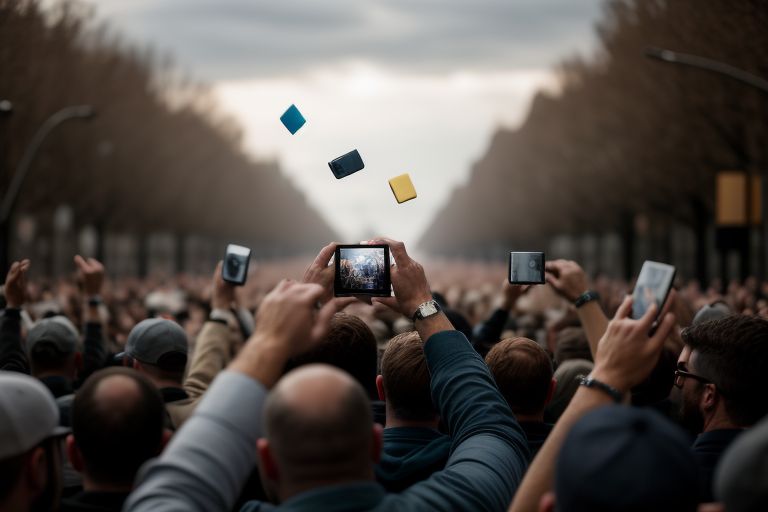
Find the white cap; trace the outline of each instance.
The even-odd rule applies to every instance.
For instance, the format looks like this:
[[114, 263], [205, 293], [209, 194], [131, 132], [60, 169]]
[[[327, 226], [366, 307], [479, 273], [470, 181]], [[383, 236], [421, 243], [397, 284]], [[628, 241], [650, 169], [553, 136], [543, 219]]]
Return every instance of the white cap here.
[[0, 460], [24, 453], [47, 438], [67, 434], [70, 430], [59, 426], [59, 410], [51, 393], [40, 381], [27, 375], [15, 372], [0, 371]]

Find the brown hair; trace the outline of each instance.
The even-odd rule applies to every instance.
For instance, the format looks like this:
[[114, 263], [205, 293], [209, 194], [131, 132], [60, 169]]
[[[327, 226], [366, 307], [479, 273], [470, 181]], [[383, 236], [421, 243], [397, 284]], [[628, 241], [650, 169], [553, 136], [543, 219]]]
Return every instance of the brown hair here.
[[384, 389], [386, 396], [387, 407], [400, 419], [414, 421], [426, 421], [434, 419], [438, 414], [432, 402], [430, 386], [431, 379], [423, 349], [423, 343], [418, 333], [414, 331], [398, 335], [390, 340], [382, 357], [381, 368]]
[[545, 406], [553, 374], [553, 368], [551, 359], [545, 350], [535, 342], [527, 338], [518, 337], [501, 341], [492, 348], [486, 357], [486, 361], [502, 394], [508, 403], [513, 412], [517, 414], [539, 414]]

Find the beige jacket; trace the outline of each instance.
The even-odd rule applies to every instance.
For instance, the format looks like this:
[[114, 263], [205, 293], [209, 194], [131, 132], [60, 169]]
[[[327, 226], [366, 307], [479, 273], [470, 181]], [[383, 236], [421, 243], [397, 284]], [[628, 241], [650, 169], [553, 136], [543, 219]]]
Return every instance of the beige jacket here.
[[221, 322], [213, 321], [206, 321], [198, 336], [194, 352], [183, 387], [190, 398], [166, 404], [166, 406], [173, 425], [176, 430], [191, 416], [200, 400], [214, 379], [230, 362], [243, 343], [242, 336], [235, 330]]

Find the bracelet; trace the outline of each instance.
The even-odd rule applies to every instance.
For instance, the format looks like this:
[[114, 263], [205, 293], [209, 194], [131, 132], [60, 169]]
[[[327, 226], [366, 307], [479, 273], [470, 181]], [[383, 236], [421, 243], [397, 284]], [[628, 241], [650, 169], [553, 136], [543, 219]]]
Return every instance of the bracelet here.
[[580, 295], [573, 303], [576, 308], [578, 308], [591, 301], [595, 300], [599, 300], [600, 297], [598, 293], [592, 290], [588, 290]]
[[87, 301], [88, 305], [92, 307], [96, 307], [102, 304], [102, 300], [100, 296], [98, 295], [94, 295], [89, 297]]
[[588, 388], [595, 389], [599, 390], [607, 394], [617, 403], [621, 403], [623, 399], [623, 394], [617, 389], [605, 383], [590, 377], [582, 377], [579, 382], [579, 384]]

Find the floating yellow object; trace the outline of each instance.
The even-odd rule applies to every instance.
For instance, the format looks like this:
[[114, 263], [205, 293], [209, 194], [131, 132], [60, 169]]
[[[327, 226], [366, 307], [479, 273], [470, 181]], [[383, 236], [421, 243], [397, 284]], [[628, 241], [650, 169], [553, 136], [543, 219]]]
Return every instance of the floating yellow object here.
[[417, 195], [413, 184], [408, 174], [406, 173], [389, 180], [389, 184], [398, 203], [402, 203], [408, 201], [417, 197]]

